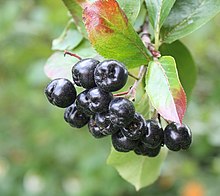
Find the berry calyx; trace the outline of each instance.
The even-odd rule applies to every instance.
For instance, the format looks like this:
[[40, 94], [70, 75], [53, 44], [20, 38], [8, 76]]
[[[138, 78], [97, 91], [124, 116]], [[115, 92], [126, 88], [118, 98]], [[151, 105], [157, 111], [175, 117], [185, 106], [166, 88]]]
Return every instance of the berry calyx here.
[[144, 132], [146, 128], [146, 124], [145, 120], [141, 114], [137, 113], [135, 113], [134, 118], [130, 124], [125, 127], [121, 128], [122, 131], [124, 135], [128, 138], [132, 140], [136, 140], [140, 139]]
[[149, 148], [143, 143], [141, 141], [135, 149], [134, 152], [138, 155], [142, 155], [150, 157], [155, 157], [160, 153], [161, 147], [162, 146], [159, 146], [155, 148]]
[[102, 130], [104, 130], [99, 126], [98, 126], [94, 118], [94, 116], [92, 116], [89, 121], [88, 125], [89, 131], [93, 136], [93, 137], [97, 138], [101, 138], [106, 136], [107, 134], [105, 135]]
[[126, 135], [125, 137], [121, 131], [120, 131], [116, 132], [116, 133], [112, 135], [112, 144], [116, 151], [123, 152], [128, 152], [135, 149], [138, 143], [138, 141], [136, 140], [131, 140], [126, 137]]
[[110, 135], [115, 133], [115, 132], [119, 131], [119, 127], [115, 126], [117, 125], [112, 124], [109, 118], [109, 114], [108, 112], [104, 112], [102, 113], [97, 113], [95, 116], [95, 120], [98, 126], [102, 128], [103, 130], [102, 132], [106, 134], [106, 135]]
[[95, 88], [90, 89], [87, 94], [88, 99], [89, 103], [89, 108], [92, 112], [96, 113], [100, 113], [108, 110], [108, 108], [109, 104], [113, 97], [112, 93], [106, 92], [102, 90], [97, 87], [93, 87]]
[[69, 106], [75, 101], [76, 97], [76, 90], [74, 86], [69, 80], [62, 78], [52, 80], [46, 87], [45, 90], [45, 94], [49, 102], [52, 104], [62, 108], [65, 108]]
[[141, 139], [142, 142], [149, 148], [155, 148], [161, 145], [162, 144], [164, 135], [163, 130], [158, 122], [154, 120], [146, 120], [146, 130]]
[[94, 78], [94, 71], [96, 67], [99, 63], [99, 61], [92, 58], [89, 58], [81, 60], [75, 64], [72, 68], [72, 75], [74, 83], [78, 86], [80, 86], [86, 89], [89, 89], [96, 86]]
[[77, 109], [75, 102], [74, 104], [73, 104], [65, 109], [64, 116], [65, 121], [68, 123], [69, 123], [69, 125], [73, 127], [80, 128], [86, 125], [88, 122], [90, 118], [85, 114], [78, 110]]
[[116, 97], [118, 98], [115, 98], [110, 102], [109, 107], [110, 121], [117, 126], [122, 127], [124, 127], [128, 125], [132, 122], [133, 119], [135, 114], [135, 110], [134, 106], [132, 102], [125, 98], [120, 97]]
[[126, 84], [128, 77], [128, 72], [126, 68], [125, 69], [125, 65], [115, 60], [106, 60], [97, 65], [97, 66], [95, 69], [94, 76], [96, 85], [103, 90], [109, 92], [113, 92], [119, 90]]
[[190, 129], [186, 125], [173, 122], [166, 126], [165, 130], [164, 131], [164, 143], [167, 147], [169, 149], [173, 151], [178, 151], [181, 149], [188, 149], [191, 144], [192, 140], [192, 134]]

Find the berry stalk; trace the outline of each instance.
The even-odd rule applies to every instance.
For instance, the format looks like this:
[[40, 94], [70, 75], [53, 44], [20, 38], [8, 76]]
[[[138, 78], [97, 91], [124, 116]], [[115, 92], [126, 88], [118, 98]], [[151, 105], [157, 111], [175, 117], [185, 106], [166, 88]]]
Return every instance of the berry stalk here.
[[75, 54], [65, 50], [64, 53], [64, 57], [67, 55], [73, 56], [74, 57], [78, 59], [78, 60], [82, 60], [83, 59], [79, 56]]
[[138, 76], [138, 80], [136, 80], [130, 90], [129, 89], [127, 96], [126, 94], [126, 98], [130, 99], [131, 100], [135, 100], [136, 92], [137, 89], [139, 84], [141, 83], [144, 77], [147, 70], [147, 66], [143, 65], [140, 67], [140, 68]]

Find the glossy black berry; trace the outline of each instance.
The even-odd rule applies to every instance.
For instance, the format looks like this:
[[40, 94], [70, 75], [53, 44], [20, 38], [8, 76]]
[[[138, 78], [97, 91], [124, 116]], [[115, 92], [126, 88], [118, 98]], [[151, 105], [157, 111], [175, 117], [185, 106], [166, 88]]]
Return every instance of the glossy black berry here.
[[143, 143], [141, 141], [135, 149], [134, 152], [138, 155], [142, 155], [150, 157], [155, 157], [160, 153], [161, 147], [162, 146], [159, 146], [155, 148], [149, 148]]
[[104, 112], [102, 113], [97, 113], [95, 116], [95, 120], [98, 126], [102, 128], [103, 130], [102, 132], [106, 135], [111, 135], [118, 131], [119, 131], [119, 127], [115, 126], [117, 125], [112, 124], [109, 118], [109, 114], [108, 112]]
[[121, 128], [121, 130], [126, 137], [132, 140], [136, 140], [140, 139], [146, 129], [146, 122], [142, 115], [138, 113], [135, 113], [134, 118], [130, 124], [125, 127]]
[[81, 86], [86, 89], [89, 89], [96, 86], [94, 79], [94, 71], [96, 67], [99, 63], [99, 61], [91, 58], [87, 58], [89, 59], [85, 59], [81, 60], [74, 65], [72, 69], [72, 75], [74, 83], [78, 86]]
[[160, 122], [158, 122], [154, 120], [146, 120], [146, 130], [143, 135], [141, 139], [144, 144], [149, 148], [155, 148], [159, 146], [163, 143], [163, 139], [164, 135], [163, 131], [159, 123]]
[[106, 92], [102, 90], [97, 87], [94, 87], [88, 91], [87, 95], [89, 102], [89, 108], [92, 112], [99, 113], [109, 110], [108, 109], [109, 104], [113, 97], [112, 93]]
[[107, 60], [97, 65], [97, 66], [94, 73], [95, 81], [96, 85], [100, 88], [104, 90], [104, 91], [111, 92], [119, 90], [125, 85], [127, 81], [128, 75], [127, 68], [126, 70], [125, 65], [115, 60]]
[[99, 126], [97, 124], [94, 118], [94, 116], [92, 116], [89, 121], [88, 125], [89, 131], [95, 138], [101, 138], [106, 136], [108, 134], [103, 133], [103, 129]]
[[74, 86], [69, 80], [62, 78], [57, 78], [59, 79], [55, 79], [50, 82], [45, 89], [45, 94], [50, 103], [59, 107], [64, 108], [69, 106], [75, 101], [76, 97], [76, 90]]
[[135, 109], [133, 103], [127, 99], [126, 98], [118, 97], [116, 98], [115, 98], [110, 102], [109, 107], [110, 121], [114, 124], [120, 127], [124, 127], [130, 124], [134, 118], [135, 113]]
[[115, 149], [116, 150], [120, 152], [128, 152], [135, 149], [137, 147], [138, 141], [136, 140], [132, 140], [128, 139], [125, 135], [124, 137], [123, 133], [120, 131], [112, 135], [112, 142], [113, 146]]
[[71, 125], [73, 127], [80, 128], [84, 126], [88, 123], [90, 118], [86, 115], [85, 114], [78, 110], [77, 109], [76, 105], [74, 104], [76, 103], [73, 104], [65, 109], [64, 116], [65, 121]]
[[89, 108], [89, 102], [90, 104], [88, 97], [87, 98], [88, 90], [86, 90], [84, 91], [79, 94], [78, 95], [76, 99], [76, 105], [78, 109], [79, 110], [88, 115], [90, 115], [94, 114]]
[[192, 141], [192, 135], [191, 131], [186, 125], [182, 124], [174, 123], [174, 122], [168, 125], [167, 125], [164, 131], [164, 143], [167, 147], [169, 149], [174, 151], [178, 151], [181, 149], [188, 149]]

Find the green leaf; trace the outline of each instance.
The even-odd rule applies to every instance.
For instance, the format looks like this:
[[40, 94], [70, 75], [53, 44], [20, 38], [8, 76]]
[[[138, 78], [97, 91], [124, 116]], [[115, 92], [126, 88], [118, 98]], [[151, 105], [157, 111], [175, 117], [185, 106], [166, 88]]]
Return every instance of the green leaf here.
[[174, 58], [170, 56], [164, 56], [157, 61], [153, 61], [149, 63], [146, 79], [146, 90], [148, 95], [151, 102], [154, 107], [162, 117], [173, 122], [182, 123], [183, 118], [186, 110], [186, 96], [178, 77], [178, 73], [176, 68], [176, 64]]
[[[45, 65], [44, 69], [45, 73], [50, 79], [61, 78], [66, 78], [72, 80], [71, 71], [73, 65], [77, 62], [78, 62], [78, 59], [75, 58], [67, 55], [64, 58], [64, 53], [62, 52], [56, 52], [50, 56]], [[74, 53], [78, 55], [83, 58], [86, 58], [95, 57], [97, 54], [91, 46], [89, 42], [84, 40], [79, 46], [72, 51]]]
[[62, 33], [59, 37], [53, 40], [52, 45], [52, 50], [60, 50], [62, 51], [67, 50], [71, 50], [77, 46], [78, 46], [81, 41], [82, 41], [83, 37], [80, 32], [73, 28], [70, 27], [72, 26], [71, 22], [69, 22]]
[[137, 34], [129, 22], [126, 16], [115, 0], [101, 1], [103, 0], [98, 0], [86, 8], [85, 9], [83, 15], [84, 20], [90, 41], [99, 54], [106, 58], [110, 58], [115, 59], [124, 63], [128, 68], [132, 68], [137, 67], [143, 64], [147, 64], [151, 58], [151, 54], [146, 48]]
[[167, 153], [167, 149], [163, 148], [158, 156], [154, 158], [150, 158], [145, 156], [139, 156], [134, 153], [135, 152], [122, 153], [115, 151], [113, 147], [112, 148], [111, 152], [107, 160], [107, 163], [115, 168], [123, 178], [135, 186], [136, 190], [138, 190], [153, 183], [159, 176], [160, 174], [162, 164], [164, 161], [166, 157]]
[[87, 33], [85, 27], [83, 23], [82, 14], [82, 6], [88, 1], [84, 0], [62, 0], [65, 5], [69, 11], [72, 16], [73, 19], [78, 29], [83, 35], [85, 37], [87, 37]]
[[136, 32], [140, 31], [141, 29], [141, 27], [144, 23], [146, 19], [147, 11], [145, 6], [144, 3], [143, 3], [141, 7], [141, 9], [137, 18], [136, 19], [136, 20], [133, 26]]
[[167, 17], [168, 16], [170, 11], [172, 7], [175, 2], [175, 0], [167, 0], [169, 1], [163, 0], [145, 0], [147, 6], [149, 18], [149, 20], [154, 29], [155, 30], [159, 30]]
[[176, 40], [181, 38], [191, 33], [206, 23], [217, 14], [220, 12], [220, 1], [218, 0], [183, 0], [185, 1], [180, 0], [176, 0], [176, 1], [173, 7], [162, 28], [162, 41], [166, 43], [171, 43]]
[[134, 104], [136, 112], [137, 112], [143, 115], [145, 119], [150, 119], [151, 117], [152, 112], [151, 109], [152, 109], [149, 98], [148, 98], [145, 88], [145, 80], [143, 79], [141, 83], [138, 86], [136, 93], [135, 100]]
[[169, 55], [175, 58], [178, 72], [181, 83], [183, 86], [185, 93], [186, 91], [187, 99], [189, 100], [194, 86], [195, 86], [196, 81], [196, 77], [197, 73], [196, 66], [193, 58], [190, 52], [184, 44], [179, 41], [176, 41], [171, 44], [164, 44], [160, 47], [160, 51], [162, 55]]
[[141, 8], [141, 0], [125, 0], [127, 1], [123, 0], [117, 0], [117, 1], [122, 9], [125, 13], [127, 17], [131, 24], [134, 24], [135, 21], [138, 16], [139, 13]]

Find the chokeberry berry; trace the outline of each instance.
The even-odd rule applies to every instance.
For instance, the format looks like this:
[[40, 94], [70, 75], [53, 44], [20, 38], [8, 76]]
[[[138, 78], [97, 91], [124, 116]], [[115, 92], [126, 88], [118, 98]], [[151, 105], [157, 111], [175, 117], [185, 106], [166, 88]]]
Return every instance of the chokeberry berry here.
[[155, 148], [159, 146], [163, 143], [163, 139], [164, 135], [163, 130], [158, 122], [154, 120], [146, 120], [146, 130], [143, 135], [141, 139], [144, 144], [149, 148]]
[[72, 69], [72, 75], [74, 83], [78, 86], [81, 86], [86, 89], [89, 89], [96, 86], [94, 79], [94, 71], [96, 67], [99, 63], [99, 61], [92, 58], [89, 58], [81, 60], [74, 65]]
[[134, 118], [130, 124], [125, 127], [122, 127], [121, 130], [126, 137], [132, 140], [136, 140], [140, 139], [146, 129], [146, 122], [142, 115], [138, 113], [135, 113]]
[[141, 141], [135, 149], [134, 152], [138, 155], [142, 155], [150, 157], [155, 157], [160, 153], [161, 147], [162, 146], [159, 146], [155, 148], [149, 148], [143, 143]]
[[85, 114], [78, 110], [77, 109], [75, 102], [74, 104], [73, 104], [65, 109], [64, 116], [65, 121], [71, 125], [73, 127], [80, 128], [86, 125], [88, 122], [90, 118]]
[[92, 116], [89, 121], [88, 125], [89, 131], [95, 138], [101, 138], [106, 136], [108, 134], [103, 133], [103, 129], [99, 126], [97, 124], [95, 120], [94, 116]]
[[128, 139], [125, 135], [124, 137], [123, 133], [120, 131], [117, 132], [112, 135], [112, 144], [115, 149], [116, 150], [120, 152], [128, 152], [135, 149], [137, 147], [138, 141], [136, 140], [132, 140]]
[[87, 94], [88, 94], [88, 90], [86, 90], [84, 91], [79, 94], [78, 95], [76, 99], [76, 105], [78, 109], [79, 110], [88, 115], [90, 115], [94, 114], [89, 108], [89, 102], [90, 104]]
[[110, 121], [114, 124], [120, 127], [124, 127], [130, 124], [134, 118], [135, 113], [135, 109], [133, 103], [127, 99], [126, 98], [118, 97], [112, 100], [109, 105]]
[[108, 110], [108, 108], [109, 104], [113, 97], [112, 93], [106, 92], [102, 90], [97, 87], [94, 87], [88, 91], [87, 95], [89, 102], [89, 108], [92, 112], [96, 113], [100, 113]]
[[45, 89], [45, 94], [50, 103], [59, 107], [64, 108], [68, 107], [69, 106], [75, 101], [76, 97], [76, 90], [74, 86], [69, 80], [62, 78], [57, 78], [59, 79], [55, 79], [50, 82]]
[[118, 131], [119, 131], [119, 127], [115, 126], [117, 125], [112, 124], [109, 118], [109, 113], [107, 112], [102, 112], [104, 113], [99, 113], [95, 114], [95, 120], [98, 126], [102, 128], [103, 130], [102, 132], [106, 134], [107, 135], [111, 135]]
[[128, 76], [128, 72], [126, 68], [125, 69], [125, 65], [115, 60], [106, 60], [97, 65], [97, 66], [94, 73], [95, 82], [98, 87], [105, 91], [110, 92], [116, 91], [119, 90], [126, 84]]
[[167, 147], [169, 149], [173, 151], [178, 151], [181, 149], [188, 149], [192, 141], [192, 136], [191, 131], [186, 125], [173, 122], [166, 126], [165, 130], [164, 131], [164, 143]]

